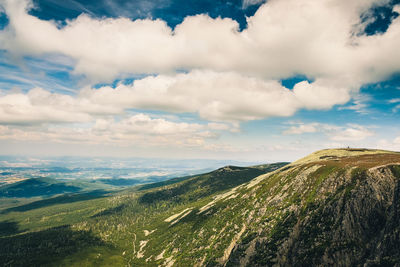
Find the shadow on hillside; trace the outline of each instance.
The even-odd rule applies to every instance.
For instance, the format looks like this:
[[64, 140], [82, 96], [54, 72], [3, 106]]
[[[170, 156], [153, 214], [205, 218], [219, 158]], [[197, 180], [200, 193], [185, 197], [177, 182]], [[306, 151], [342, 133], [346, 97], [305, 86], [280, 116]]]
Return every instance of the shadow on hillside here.
[[90, 217], [93, 218], [99, 217], [103, 216], [114, 215], [119, 213], [127, 206], [124, 204], [120, 204], [122, 205], [116, 206], [117, 207], [107, 209], [100, 212]]
[[15, 234], [19, 232], [19, 228], [17, 223], [12, 221], [4, 221], [0, 222], [0, 236], [4, 236], [11, 235]]
[[52, 228], [37, 232], [26, 233], [19, 235], [2, 238], [0, 238], [0, 266], [39, 266], [48, 265], [57, 266], [57, 262], [68, 256], [87, 248], [92, 247], [112, 248], [98, 238], [94, 236], [89, 232], [85, 231], [73, 231], [67, 226], [62, 226], [60, 227]]
[[88, 200], [105, 197], [110, 192], [102, 190], [96, 190], [89, 192], [85, 193], [67, 194], [47, 199], [32, 202], [28, 204], [10, 208], [3, 210], [0, 214], [6, 214], [10, 212], [23, 212], [31, 210], [50, 206], [60, 204], [72, 203], [75, 202]]
[[138, 191], [142, 191], [155, 188], [173, 184], [195, 177], [200, 175], [190, 175], [192, 176], [187, 176], [170, 179], [164, 181], [152, 183], [150, 183], [138, 186]]
[[68, 193], [73, 193], [81, 191], [81, 188], [76, 186], [70, 185], [63, 183], [55, 182], [51, 179], [37, 178], [33, 178], [2, 187], [0, 191], [0, 197], [8, 197], [27, 198], [41, 196], [48, 196], [48, 197], [59, 194]]

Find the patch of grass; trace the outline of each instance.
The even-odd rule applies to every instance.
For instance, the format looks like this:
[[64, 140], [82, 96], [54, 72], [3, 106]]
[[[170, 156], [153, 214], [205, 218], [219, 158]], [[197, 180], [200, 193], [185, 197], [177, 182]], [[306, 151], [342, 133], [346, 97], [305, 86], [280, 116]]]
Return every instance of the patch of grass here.
[[22, 212], [40, 208], [47, 207], [54, 205], [69, 203], [88, 200], [98, 198], [105, 197], [109, 192], [101, 190], [94, 191], [82, 193], [70, 194], [66, 194], [59, 196], [42, 200], [35, 201], [27, 204], [14, 207], [2, 210], [0, 214], [5, 214], [11, 212]]

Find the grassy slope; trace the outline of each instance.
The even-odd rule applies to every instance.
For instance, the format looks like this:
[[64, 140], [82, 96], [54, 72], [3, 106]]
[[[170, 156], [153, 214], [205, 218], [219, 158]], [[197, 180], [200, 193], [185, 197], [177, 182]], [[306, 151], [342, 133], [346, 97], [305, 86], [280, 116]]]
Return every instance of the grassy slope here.
[[61, 194], [68, 193], [73, 193], [91, 190], [109, 189], [109, 187], [102, 185], [94, 185], [91, 183], [84, 182], [74, 181], [69, 182], [59, 181], [53, 178], [47, 177], [42, 177], [38, 178], [32, 178], [0, 187], [0, 198], [25, 198], [44, 197], [48, 197]]
[[[111, 263], [115, 265], [134, 264], [143, 264], [143, 259], [133, 259], [133, 254], [137, 254], [144, 235], [144, 230], [158, 228], [157, 233], [158, 240], [169, 239], [169, 228], [164, 219], [174, 213], [187, 207], [189, 203], [200, 206], [211, 200], [211, 195], [220, 192], [247, 181], [265, 172], [279, 168], [285, 164], [273, 164], [262, 168], [244, 168], [234, 167], [222, 168], [214, 172], [183, 179], [175, 179], [171, 185], [140, 191], [136, 188], [113, 194], [109, 196], [103, 192], [67, 195], [33, 202], [17, 207], [12, 207], [1, 210], [0, 221], [0, 232], [2, 236], [0, 240], [0, 260], [3, 264], [18, 265], [41, 265], [46, 264], [62, 266], [68, 266], [72, 264], [87, 265], [106, 265]], [[162, 242], [153, 247], [155, 252], [164, 246]]]
[[[272, 265], [276, 260], [277, 251], [290, 234], [290, 229], [300, 220], [316, 220], [316, 225], [321, 224], [330, 227], [331, 221], [320, 221], [331, 216], [319, 216], [317, 212], [322, 202], [351, 198], [355, 189], [363, 180], [363, 175], [369, 168], [387, 164], [400, 163], [400, 154], [376, 151], [333, 150], [314, 153], [309, 157], [267, 174], [256, 177], [259, 171], [254, 168], [234, 169], [223, 169], [207, 174], [173, 181], [177, 183], [141, 191], [136, 188], [108, 196], [52, 205], [25, 211], [6, 211], [0, 217], [0, 232], [3, 228], [3, 236], [0, 240], [0, 258], [3, 262], [18, 261], [25, 264], [27, 259], [41, 264], [48, 263], [59, 266], [81, 265], [148, 266], [168, 265], [173, 263], [177, 266], [192, 266], [196, 263], [202, 266], [216, 266], [227, 262], [228, 266], [237, 266], [246, 254], [253, 255], [246, 260], [252, 266]], [[307, 229], [307, 236], [302, 239], [310, 249], [301, 254], [304, 264], [310, 263], [329, 244], [322, 243], [320, 247], [314, 247], [319, 229]], [[400, 177], [400, 169], [393, 166], [393, 173]], [[30, 257], [20, 257], [16, 252], [25, 253]], [[254, 240], [264, 240], [256, 247]], [[269, 170], [273, 170], [281, 166], [273, 165]], [[27, 241], [37, 240], [41, 241], [33, 244]], [[50, 229], [65, 225], [63, 229]], [[58, 230], [61, 235], [54, 235]], [[64, 248], [63, 243], [70, 244]], [[309, 218], [308, 214], [316, 214]]]

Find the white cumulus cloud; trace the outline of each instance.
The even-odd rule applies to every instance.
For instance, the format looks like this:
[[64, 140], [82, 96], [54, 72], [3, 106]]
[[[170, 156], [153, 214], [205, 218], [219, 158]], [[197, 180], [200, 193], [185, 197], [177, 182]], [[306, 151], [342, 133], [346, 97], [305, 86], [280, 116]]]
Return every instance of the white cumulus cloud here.
[[330, 140], [339, 142], [346, 141], [358, 141], [366, 139], [366, 138], [374, 135], [374, 132], [369, 129], [370, 128], [365, 126], [354, 124], [348, 124], [345, 126], [339, 126], [331, 124], [319, 123], [295, 123], [283, 132], [283, 134], [290, 135], [298, 135], [306, 133], [317, 133], [317, 132], [325, 134]]
[[357, 141], [366, 139], [366, 138], [374, 135], [374, 133], [368, 129], [362, 126], [352, 126], [354, 127], [344, 129], [333, 133], [331, 136], [331, 140], [336, 141]]
[[313, 133], [318, 132], [317, 126], [319, 125], [317, 123], [313, 123], [311, 124], [301, 124], [296, 126], [292, 126], [283, 132], [283, 134], [289, 135], [298, 134], [309, 133]]
[[273, 80], [269, 81], [232, 72], [218, 72], [198, 70], [187, 73], [168, 75], [149, 76], [135, 81], [131, 84], [118, 84], [115, 88], [108, 86], [97, 88], [88, 87], [83, 89], [75, 96], [49, 92], [40, 88], [31, 89], [27, 94], [21, 93], [11, 93], [0, 97], [0, 123], [7, 124], [24, 124], [50, 122], [91, 122], [95, 117], [105, 115], [121, 115], [128, 109], [158, 110], [167, 112], [184, 113], [197, 113], [201, 118], [211, 121], [223, 121], [232, 123], [278, 116], [291, 116], [299, 109], [304, 108], [317, 110], [330, 108], [334, 105], [345, 103], [350, 97], [346, 90], [341, 94], [334, 94], [335, 89], [327, 83], [316, 81], [312, 83], [302, 82], [296, 85], [293, 90], [286, 89], [278, 82]]
[[98, 118], [94, 122], [83, 125], [76, 124], [70, 125], [51, 125], [45, 128], [36, 126], [23, 127], [16, 125], [0, 126], [0, 139], [24, 141], [40, 141], [66, 143], [109, 144], [116, 144], [122, 146], [128, 146], [132, 145], [141, 146], [178, 146], [183, 147], [187, 146], [202, 147], [206, 147], [210, 145], [207, 140], [219, 138], [220, 132], [225, 131], [230, 129], [229, 125], [220, 124], [216, 125], [170, 121], [163, 118], [152, 117], [146, 114], [140, 113], [138, 114], [129, 116], [117, 121], [111, 118]]
[[364, 26], [359, 17], [372, 6], [388, 3], [384, 0], [359, 0], [355, 1], [333, 0], [271, 0], [262, 5], [253, 16], [248, 18], [248, 27], [240, 32], [237, 22], [231, 19], [211, 18], [206, 15], [189, 16], [173, 30], [163, 21], [146, 19], [133, 21], [126, 18], [108, 18], [96, 19], [84, 14], [75, 19], [67, 21], [66, 27], [60, 27], [55, 22], [42, 20], [29, 14], [28, 11], [32, 6], [28, 0], [3, 0], [2, 4], [10, 20], [9, 24], [0, 34], [0, 47], [15, 55], [40, 55], [58, 53], [68, 56], [76, 60], [75, 72], [84, 74], [94, 81], [109, 81], [126, 74], [148, 73], [148, 74], [173, 72], [177, 70], [206, 69], [217, 71], [233, 71], [269, 79], [280, 79], [300, 73], [314, 78], [335, 79], [356, 87], [363, 83], [379, 80], [400, 69], [400, 54], [397, 49], [400, 44], [400, 18], [395, 18], [386, 33], [373, 36], [358, 35], [354, 32]]
[[[3, 137], [61, 140], [78, 139], [102, 142], [116, 140], [137, 140], [146, 141], [149, 135], [155, 143], [170, 139], [178, 142], [201, 144], [208, 138], [215, 138], [219, 131], [238, 132], [240, 122], [280, 116], [290, 116], [300, 109], [317, 110], [326, 110], [335, 105], [343, 105], [358, 95], [359, 88], [366, 83], [382, 81], [400, 70], [400, 16], [394, 19], [385, 33], [369, 36], [359, 33], [367, 25], [359, 18], [372, 7], [388, 3], [388, 0], [270, 0], [263, 4], [252, 17], [247, 18], [248, 27], [241, 31], [237, 22], [228, 18], [211, 18], [204, 14], [186, 17], [183, 22], [172, 29], [162, 20], [131, 20], [127, 18], [94, 18], [85, 14], [66, 22], [65, 26], [58, 25], [55, 21], [42, 20], [28, 13], [33, 3], [29, 0], [0, 0], [0, 5], [9, 17], [9, 24], [0, 31], [0, 48], [13, 58], [22, 59], [26, 56], [54, 58], [67, 58], [73, 69], [73, 73], [85, 76], [90, 82], [75, 95], [51, 93], [51, 88], [34, 88], [27, 92], [3, 92], [0, 96], [0, 121]], [[338, 126], [326, 124], [291, 125], [284, 134], [296, 134], [322, 132], [333, 141], [353, 141], [366, 139], [374, 134], [368, 127], [354, 125]], [[147, 115], [128, 116], [130, 109], [197, 114], [201, 119], [209, 120], [208, 124], [176, 122], [162, 118], [154, 118]], [[298, 74], [304, 75], [314, 82], [303, 81], [298, 83], [290, 90], [281, 85], [280, 80]], [[96, 88], [92, 85], [101, 82], [113, 82], [116, 78], [141, 77], [132, 83]], [[245, 1], [246, 5], [260, 1]], [[352, 110], [362, 107], [356, 103]], [[399, 11], [398, 5], [394, 10]]]

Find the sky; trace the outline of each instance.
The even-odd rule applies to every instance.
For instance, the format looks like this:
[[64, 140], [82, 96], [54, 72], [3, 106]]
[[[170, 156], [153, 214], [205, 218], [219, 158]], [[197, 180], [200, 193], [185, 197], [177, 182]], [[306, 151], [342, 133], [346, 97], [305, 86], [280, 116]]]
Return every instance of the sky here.
[[114, 0], [0, 0], [0, 155], [138, 157], [188, 159], [216, 159], [269, 162], [294, 160], [320, 149], [339, 147], [358, 147], [400, 150], [400, 1], [396, 0], [195, 0]]

